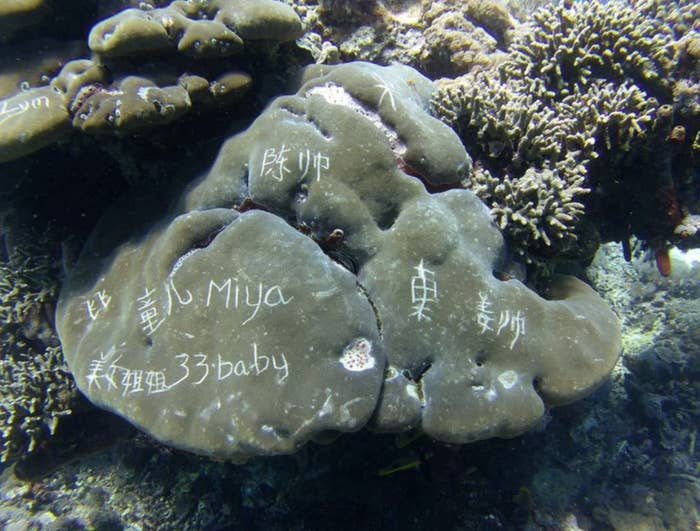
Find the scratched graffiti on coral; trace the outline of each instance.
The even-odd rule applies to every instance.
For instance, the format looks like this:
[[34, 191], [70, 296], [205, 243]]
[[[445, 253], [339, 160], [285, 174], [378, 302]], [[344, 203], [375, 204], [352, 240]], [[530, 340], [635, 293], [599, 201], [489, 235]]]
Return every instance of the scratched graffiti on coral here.
[[482, 292], [478, 292], [479, 300], [477, 311], [476, 318], [477, 323], [480, 328], [480, 335], [489, 332], [499, 336], [508, 332], [512, 333], [512, 338], [509, 344], [510, 349], [512, 350], [519, 338], [525, 335], [526, 325], [526, 320], [524, 315], [521, 310], [505, 309], [498, 311], [498, 317], [496, 317], [496, 310], [493, 309], [493, 304], [488, 295]]
[[260, 353], [257, 343], [253, 342], [249, 352], [241, 353], [234, 359], [228, 359], [219, 353], [212, 355], [200, 352], [194, 354], [180, 353], [172, 356], [177, 363], [177, 373], [169, 378], [166, 368], [139, 368], [122, 363], [122, 356], [113, 350], [107, 353], [101, 352], [97, 357], [90, 360], [85, 378], [90, 391], [96, 390], [119, 392], [123, 396], [139, 394], [154, 395], [169, 391], [186, 382], [193, 386], [197, 386], [212, 382], [218, 382], [234, 378], [243, 378], [256, 377], [266, 374], [273, 374], [276, 384], [283, 384], [289, 375], [289, 364], [284, 353]]
[[11, 98], [0, 101], [0, 126], [11, 119], [22, 115], [31, 109], [50, 108], [50, 99], [46, 96], [38, 96], [30, 99], [22, 99], [18, 101], [12, 101], [16, 98]]
[[330, 169], [330, 159], [326, 154], [306, 148], [294, 150], [283, 144], [279, 148], [271, 147], [264, 150], [261, 163], [260, 177], [267, 177], [280, 182], [292, 175], [295, 168], [298, 173], [297, 179], [301, 181], [308, 177], [316, 181], [320, 181], [323, 174]]
[[[148, 286], [144, 286], [140, 294], [134, 301], [137, 320], [142, 331], [149, 336], [155, 333], [173, 313], [176, 307], [184, 307], [194, 304], [198, 309], [221, 308], [237, 313], [242, 317], [241, 326], [248, 324], [256, 318], [264, 308], [271, 309], [289, 304], [295, 297], [285, 295], [282, 287], [278, 285], [268, 285], [262, 282], [252, 283], [243, 283], [236, 277], [228, 277], [216, 280], [207, 278], [198, 286], [191, 289], [177, 286], [171, 275], [159, 288]], [[101, 319], [112, 306], [113, 296], [104, 289], [98, 289], [89, 295], [83, 302], [88, 319], [94, 321]]]

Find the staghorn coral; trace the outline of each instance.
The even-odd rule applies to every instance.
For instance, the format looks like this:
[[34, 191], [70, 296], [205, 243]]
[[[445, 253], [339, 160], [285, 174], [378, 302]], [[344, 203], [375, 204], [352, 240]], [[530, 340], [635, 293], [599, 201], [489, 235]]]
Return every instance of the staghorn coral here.
[[[577, 86], [571, 95], [548, 104], [535, 96], [542, 85], [540, 80], [509, 79], [501, 72], [505, 82], [487, 73], [470, 74], [455, 80], [443, 81], [433, 100], [435, 112], [458, 130], [466, 145], [478, 147], [472, 153], [482, 166], [465, 184], [489, 205], [514, 245], [528, 260], [532, 258], [526, 248], [554, 247], [547, 254], [561, 252], [571, 247], [576, 237], [576, 225], [583, 215], [582, 196], [590, 191], [587, 181], [588, 165], [602, 153], [623, 153], [630, 150], [634, 142], [642, 138], [653, 120], [654, 101], [648, 99], [636, 86], [625, 84], [620, 87], [601, 81], [591, 83], [582, 93]], [[538, 201], [531, 202], [533, 189], [538, 189]], [[552, 208], [566, 215], [552, 218]], [[522, 226], [529, 226], [531, 230], [523, 231]], [[512, 218], [513, 211], [518, 213], [517, 219]], [[524, 216], [533, 216], [525, 221]]]
[[607, 3], [594, 1], [590, 2], [563, 2], [534, 12], [532, 21], [524, 27], [511, 48], [511, 58], [503, 68], [509, 77], [522, 78], [537, 77], [544, 82], [537, 96], [549, 100], [562, 98], [572, 94], [575, 87], [583, 88], [598, 78], [620, 82], [631, 79], [643, 89], [656, 96], [668, 95], [672, 87], [672, 79], [677, 63], [674, 57], [674, 33], [664, 20], [649, 15], [630, 3], [621, 1]]
[[467, 188], [475, 192], [491, 208], [491, 212], [501, 230], [507, 229], [512, 242], [512, 250], [527, 259], [527, 245], [533, 245], [537, 242], [549, 247], [555, 245], [562, 250], [566, 244], [576, 239], [575, 229], [576, 223], [584, 213], [584, 206], [580, 201], [590, 190], [584, 186], [585, 179], [583, 175], [567, 180], [561, 178], [555, 170], [528, 168], [523, 176], [512, 179], [508, 174], [501, 178], [495, 178], [485, 168], [477, 167], [473, 174], [467, 182]]
[[[40, 351], [34, 351], [28, 347], [25, 357], [3, 357], [0, 361], [0, 421], [2, 427], [0, 434], [0, 463], [14, 458], [34, 452], [40, 443], [55, 434], [61, 418], [71, 414], [77, 399], [77, 391], [71, 374], [66, 366], [60, 346], [50, 346]], [[19, 343], [20, 349], [27, 346]]]
[[656, 19], [671, 27], [673, 34], [676, 39], [680, 39], [690, 31], [699, 29], [698, 22], [700, 19], [700, 5], [693, 0], [674, 0], [672, 3], [665, 0], [641, 0], [633, 2], [633, 7], [641, 14], [650, 19]]
[[[673, 231], [697, 196], [692, 187], [697, 174], [685, 137], [698, 132], [695, 49], [696, 31], [672, 25], [674, 20], [687, 19], [698, 7], [685, 2], [661, 9], [658, 3], [644, 2], [637, 6], [622, 0], [614, 2], [564, 3], [539, 9], [529, 23], [517, 29], [508, 58], [484, 73], [472, 73], [454, 80], [443, 80], [433, 102], [436, 114], [456, 129], [482, 169], [469, 182], [494, 209], [500, 220], [507, 208], [536, 215], [540, 211], [519, 203], [531, 188], [530, 179], [519, 182], [532, 167], [536, 174], [550, 169], [575, 190], [586, 209], [572, 208], [573, 215], [562, 239], [555, 240], [533, 230], [524, 236], [519, 223], [504, 228], [516, 247], [529, 250], [524, 254], [529, 261], [546, 247], [547, 258], [570, 250], [586, 211], [604, 240], [626, 239], [633, 233], [659, 247], [665, 240], [679, 242], [678, 235], [689, 231]], [[668, 118], [657, 124], [657, 112], [664, 103], [673, 105]], [[493, 178], [508, 181], [501, 194], [493, 194]], [[527, 226], [547, 226], [543, 219], [531, 219]], [[505, 190], [517, 191], [521, 185], [525, 192], [508, 195]], [[568, 201], [567, 197], [557, 197], [553, 190], [553, 201]], [[581, 190], [592, 191], [587, 199]], [[621, 219], [620, 210], [629, 214]]]

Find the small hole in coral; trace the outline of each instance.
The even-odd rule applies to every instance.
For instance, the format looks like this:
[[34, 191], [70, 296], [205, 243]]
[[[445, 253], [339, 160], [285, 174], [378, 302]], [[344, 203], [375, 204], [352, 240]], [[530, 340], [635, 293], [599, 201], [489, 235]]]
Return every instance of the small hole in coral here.
[[382, 212], [378, 214], [375, 221], [380, 229], [384, 231], [389, 230], [394, 224], [400, 213], [399, 206], [396, 204], [391, 205]]
[[534, 390], [539, 394], [541, 389], [542, 381], [540, 377], [539, 376], [534, 378], [533, 379], [532, 383]]
[[275, 433], [281, 438], [288, 439], [291, 435], [290, 431], [286, 429], [282, 428], [275, 429]]
[[304, 183], [302, 183], [299, 190], [295, 195], [294, 198], [295, 202], [299, 203], [303, 203], [307, 201], [308, 197], [308, 185]]
[[513, 277], [506, 273], [501, 271], [495, 271], [495, 269], [492, 273], [494, 277], [501, 281], [507, 281], [512, 279]]

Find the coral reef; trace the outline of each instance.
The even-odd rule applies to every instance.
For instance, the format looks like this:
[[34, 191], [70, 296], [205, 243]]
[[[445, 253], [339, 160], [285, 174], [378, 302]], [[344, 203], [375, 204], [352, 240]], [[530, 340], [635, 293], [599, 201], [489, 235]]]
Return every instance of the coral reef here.
[[[356, 431], [368, 424], [377, 431], [421, 430], [439, 440], [458, 443], [521, 433], [537, 423], [547, 407], [571, 402], [588, 394], [609, 374], [620, 349], [617, 319], [587, 285], [572, 277], [555, 278], [545, 300], [513, 277], [503, 240], [480, 200], [459, 186], [472, 166], [454, 131], [426, 113], [434, 84], [409, 67], [351, 63], [334, 67], [316, 66], [304, 70], [296, 95], [276, 98], [247, 131], [226, 141], [211, 171], [191, 186], [164, 218], [143, 220], [135, 229], [114, 222], [152, 212], [132, 200], [106, 216], [64, 284], [57, 311], [57, 325], [68, 362], [82, 391], [95, 403], [121, 414], [163, 442], [207, 455], [234, 458], [293, 452], [325, 433]], [[458, 188], [431, 194], [426, 187]], [[551, 219], [563, 219], [567, 212], [552, 211]]]
[[511, 441], [494, 439], [461, 447], [436, 443], [426, 438], [401, 438], [364, 432], [346, 435], [331, 445], [307, 445], [295, 455], [253, 460], [241, 465], [212, 461], [154, 445], [140, 436], [132, 436], [108, 449], [39, 469], [30, 481], [21, 481], [9, 473], [0, 477], [0, 521], [4, 523], [83, 527], [143, 525], [169, 529], [193, 529], [233, 527], [272, 528], [346, 528], [348, 512], [359, 515], [351, 523], [370, 527], [461, 526], [468, 529], [577, 529], [631, 529], [635, 524], [662, 530], [693, 529], [699, 523], [697, 471], [699, 453], [692, 430], [697, 426], [700, 396], [694, 382], [698, 345], [698, 262], [686, 268], [675, 253], [676, 268], [669, 278], [661, 279], [651, 265], [635, 257], [627, 264], [618, 245], [606, 244], [588, 272], [596, 287], [622, 317], [626, 354], [620, 361], [613, 380], [584, 401], [549, 412], [541, 428]]
[[[366, 0], [288, 0], [278, 3], [147, 0], [13, 0], [0, 2], [0, 147], [0, 211], [21, 214], [33, 230], [24, 234], [3, 213], [0, 252], [0, 453], [0, 527], [19, 529], [199, 529], [220, 528], [273, 529], [461, 527], [467, 529], [696, 529], [700, 521], [698, 482], [698, 265], [667, 245], [696, 246], [700, 238], [700, 26], [700, 7], [692, 0], [615, 0], [606, 2]], [[64, 362], [52, 319], [61, 262], [72, 265], [78, 247], [121, 193], [143, 198], [118, 204], [94, 234], [124, 233], [88, 244], [104, 256], [127, 251], [107, 241], [129, 241], [136, 211], [167, 223], [178, 215], [170, 233], [134, 268], [140, 276], [174, 240], [195, 244], [170, 279], [171, 311], [189, 299], [179, 280], [218, 245], [256, 273], [270, 268], [278, 278], [301, 278], [337, 289], [314, 299], [306, 291], [272, 308], [273, 294], [238, 275], [214, 280], [210, 304], [223, 303], [230, 285], [229, 312], [220, 314], [237, 346], [221, 346], [204, 364], [204, 348], [189, 353], [190, 378], [227, 374], [230, 353], [265, 327], [269, 337], [294, 336], [280, 348], [314, 335], [333, 336], [340, 307], [325, 313], [324, 300], [349, 301], [349, 320], [369, 322], [370, 333], [332, 344], [333, 368], [377, 401], [369, 419], [356, 402], [334, 420], [348, 430], [353, 416], [371, 428], [338, 438], [333, 445], [305, 445], [293, 454], [232, 465], [164, 447], [117, 416], [85, 404]], [[523, 276], [521, 269], [471, 261], [496, 233], [473, 197], [445, 189], [465, 185], [483, 199], [508, 238], [510, 248], [538, 267], [561, 268], [563, 259], [588, 260], [602, 240], [621, 240], [624, 246], [604, 245], [587, 274], [622, 322], [624, 352], [610, 379], [589, 397], [569, 406], [545, 409], [534, 428], [516, 439], [495, 438], [461, 447], [436, 442], [414, 430], [394, 436], [371, 432], [420, 427], [449, 441], [434, 416], [415, 413], [415, 398], [471, 394], [482, 375], [486, 395], [511, 383], [497, 344], [485, 346], [469, 332], [479, 295], [466, 292], [490, 269], [500, 297]], [[432, 87], [416, 74], [390, 84], [381, 70], [365, 70], [355, 84], [340, 70], [309, 70], [309, 93], [278, 100], [253, 128], [229, 141], [217, 160], [220, 143], [248, 126], [292, 76], [291, 66], [356, 60], [413, 65], [429, 77], [450, 76], [433, 102], [441, 117], [458, 131], [475, 165], [449, 157], [455, 137], [429, 120], [423, 110]], [[297, 15], [307, 24], [303, 36], [296, 18], [287, 14], [289, 42], [259, 40], [241, 31], [250, 21], [227, 25], [244, 5]], [[318, 140], [316, 158], [305, 151], [315, 128], [335, 121], [348, 100], [325, 83], [346, 87], [359, 103], [343, 113], [356, 151], [324, 159], [333, 138]], [[255, 170], [266, 156], [282, 167], [283, 180], [319, 169], [321, 181], [308, 178], [300, 187], [266, 186]], [[543, 303], [530, 294], [526, 324], [513, 349], [542, 352], [559, 341], [539, 333], [529, 311]], [[326, 394], [303, 402], [319, 409], [312, 429], [289, 436], [298, 445], [315, 429], [318, 443], [337, 438], [338, 432], [322, 429]], [[496, 414], [482, 432], [470, 418], [460, 440], [519, 431]], [[429, 381], [440, 369], [443, 380], [464, 378], [463, 368], [449, 359], [473, 362], [476, 377], [449, 393]], [[259, 226], [259, 241], [276, 247], [258, 261], [249, 241], [231, 230], [243, 222]], [[171, 200], [193, 176], [216, 176], [217, 187], [183, 196], [176, 207]], [[138, 404], [138, 372], [121, 371], [113, 383], [131, 391], [118, 400]], [[193, 210], [205, 196], [207, 206], [222, 207], [221, 225], [210, 226]], [[279, 257], [294, 243], [303, 263], [321, 263], [320, 271], [294, 268]], [[437, 263], [403, 260], [417, 249], [443, 251]], [[247, 162], [254, 190], [227, 186]], [[395, 192], [398, 172], [401, 183], [415, 177], [418, 201]], [[364, 155], [375, 161], [387, 132], [395, 132], [379, 165], [362, 166]], [[128, 316], [137, 334], [152, 311], [150, 306]], [[397, 308], [412, 314], [403, 330], [385, 316]], [[212, 400], [191, 423], [196, 430], [218, 405]], [[321, 385], [310, 376], [296, 385], [300, 394]], [[168, 342], [155, 335], [153, 348], [138, 342], [134, 350], [147, 353]], [[480, 368], [471, 351], [479, 345], [489, 355]], [[291, 135], [273, 119], [280, 115], [296, 124]], [[428, 301], [431, 273], [436, 275], [437, 302]], [[259, 370], [270, 352], [256, 341]], [[424, 306], [411, 300], [424, 279]], [[655, 258], [664, 278], [639, 255]], [[413, 282], [384, 283], [390, 273]], [[548, 300], [544, 306], [562, 308], [569, 300]], [[443, 336], [423, 335], [428, 323], [419, 313]], [[362, 119], [387, 125], [379, 134]], [[305, 317], [324, 330], [311, 333]], [[288, 309], [288, 324], [273, 320]], [[494, 317], [512, 320], [508, 307]], [[286, 368], [309, 367], [295, 358]], [[307, 103], [278, 108], [299, 97]], [[523, 399], [509, 411], [528, 409]], [[457, 263], [462, 275], [447, 276]], [[558, 329], [551, 319], [541, 329]]]

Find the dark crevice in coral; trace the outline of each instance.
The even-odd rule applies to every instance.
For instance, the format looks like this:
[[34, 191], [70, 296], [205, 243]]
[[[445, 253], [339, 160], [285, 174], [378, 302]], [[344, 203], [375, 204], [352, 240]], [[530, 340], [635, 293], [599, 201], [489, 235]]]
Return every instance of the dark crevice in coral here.
[[326, 140], [330, 141], [333, 138], [331, 133], [327, 130], [324, 128], [317, 122], [312, 118], [307, 116], [307, 118], [308, 122], [314, 125], [318, 131], [321, 136]]
[[193, 251], [205, 248], [211, 245], [218, 235], [221, 234], [228, 225], [229, 224], [225, 224], [212, 231], [204, 237], [192, 243], [190, 250]]
[[378, 307], [374, 302], [367, 289], [358, 281], [357, 284], [359, 291], [364, 295], [371, 307], [375, 316], [375, 320], [377, 327], [379, 337], [380, 341], [383, 340], [383, 324], [380, 311]]
[[422, 379], [421, 381], [416, 382], [416, 392], [421, 403], [421, 407], [425, 407], [425, 397], [424, 392], [422, 387], [423, 385]]
[[491, 272], [495, 278], [501, 281], [507, 281], [512, 279], [513, 277], [509, 274], [501, 271], [495, 270]]
[[289, 113], [296, 117], [300, 118], [304, 118], [306, 117], [306, 113], [304, 111], [298, 110], [291, 108], [291, 106], [287, 105], [282, 105], [281, 104], [280, 109]]
[[299, 205], [305, 203], [308, 199], [308, 184], [301, 182], [298, 191], [294, 195], [294, 202]]
[[346, 251], [342, 249], [323, 249], [326, 255], [330, 257], [333, 261], [337, 263], [350, 272], [354, 275], [358, 275], [359, 271], [359, 265], [355, 259]]
[[388, 209], [386, 209], [380, 213], [375, 217], [375, 221], [380, 230], [385, 231], [391, 229], [401, 212], [400, 205], [396, 204], [391, 204]]
[[322, 137], [326, 140], [331, 140], [332, 136], [330, 132], [320, 125], [314, 118], [310, 116], [304, 111], [295, 110], [289, 106], [285, 105], [279, 108], [289, 113], [297, 118], [301, 119], [313, 126]]
[[432, 362], [428, 360], [424, 361], [416, 370], [408, 370], [409, 376], [410, 374], [409, 380], [410, 380], [416, 383], [420, 383], [423, 377], [428, 371], [432, 366]]
[[537, 376], [533, 378], [532, 384], [533, 388], [538, 395], [542, 396], [541, 385], [541, 377]]

